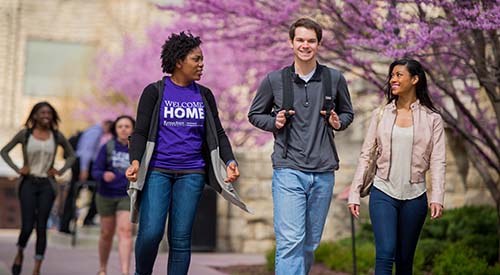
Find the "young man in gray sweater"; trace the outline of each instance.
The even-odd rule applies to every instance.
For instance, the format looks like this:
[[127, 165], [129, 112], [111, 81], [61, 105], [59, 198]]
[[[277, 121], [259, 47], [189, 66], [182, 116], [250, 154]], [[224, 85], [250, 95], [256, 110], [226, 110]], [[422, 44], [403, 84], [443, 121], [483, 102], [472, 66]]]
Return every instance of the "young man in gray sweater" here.
[[321, 45], [322, 29], [318, 23], [308, 18], [300, 18], [290, 26], [289, 34], [290, 38], [289, 42], [294, 54], [294, 62], [291, 66], [269, 73], [262, 82], [252, 103], [248, 116], [251, 123], [262, 130], [272, 132], [275, 138], [274, 151], [272, 155], [273, 171], [272, 192], [274, 207], [274, 228], [276, 236], [276, 264], [275, 269], [277, 275], [300, 275], [308, 273], [312, 264], [314, 251], [319, 244], [332, 197], [335, 176], [333, 172], [339, 168], [339, 161], [334, 142], [333, 130], [339, 131], [347, 128], [352, 121], [354, 114], [346, 81], [340, 72], [317, 63], [317, 52]]

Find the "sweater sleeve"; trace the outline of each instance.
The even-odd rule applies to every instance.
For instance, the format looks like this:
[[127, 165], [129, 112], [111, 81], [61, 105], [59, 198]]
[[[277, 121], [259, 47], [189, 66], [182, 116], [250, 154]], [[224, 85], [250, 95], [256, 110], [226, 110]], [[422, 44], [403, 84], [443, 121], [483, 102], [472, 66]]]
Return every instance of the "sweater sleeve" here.
[[70, 143], [69, 142], [61, 132], [57, 131], [58, 137], [58, 144], [63, 147], [64, 153], [65, 163], [63, 167], [59, 170], [59, 173], [63, 173], [68, 169], [72, 167], [76, 160], [76, 155]]
[[[351, 184], [349, 196], [348, 200], [348, 204], [360, 204], [360, 191], [363, 181], [363, 175], [368, 165], [370, 149], [376, 143], [377, 133], [377, 122], [378, 112], [381, 110], [378, 108], [371, 113], [371, 118], [370, 122], [361, 150], [358, 160], [356, 170]], [[384, 108], [383, 106], [379, 108]]]
[[137, 160], [140, 162], [144, 153], [148, 139], [150, 126], [152, 120], [153, 120], [152, 116], [158, 97], [158, 92], [154, 84], [149, 84], [144, 90], [140, 98], [137, 111], [136, 122], [134, 131], [131, 137], [130, 145], [129, 149], [130, 161]]
[[339, 130], [345, 130], [352, 122], [354, 118], [354, 113], [349, 92], [346, 81], [343, 75], [341, 73], [337, 89], [337, 93], [336, 100], [335, 111], [338, 115], [341, 122], [341, 126]]
[[444, 195], [445, 191], [444, 187], [445, 183], [446, 159], [446, 149], [444, 127], [442, 118], [438, 115], [435, 116], [439, 116], [435, 121], [433, 126], [432, 149], [430, 160], [430, 171], [432, 186], [432, 190], [430, 199], [430, 203], [438, 203], [444, 206]]
[[27, 129], [24, 129], [20, 131], [1, 149], [0, 154], [1, 156], [7, 164], [8, 165], [17, 173], [19, 173], [20, 168], [16, 165], [10, 157], [9, 154], [12, 149], [18, 144], [22, 142], [25, 137]]
[[255, 97], [252, 102], [248, 115], [248, 119], [252, 125], [265, 131], [273, 132], [277, 132], [278, 130], [275, 126], [275, 121], [276, 119], [272, 111], [274, 103], [274, 98], [269, 76], [267, 76], [262, 82], [257, 92]]

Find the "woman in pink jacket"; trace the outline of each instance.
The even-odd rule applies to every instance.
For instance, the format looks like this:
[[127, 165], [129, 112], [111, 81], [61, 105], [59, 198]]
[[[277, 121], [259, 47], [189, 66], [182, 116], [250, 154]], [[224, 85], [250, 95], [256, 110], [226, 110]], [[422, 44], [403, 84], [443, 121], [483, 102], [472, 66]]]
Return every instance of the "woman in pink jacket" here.
[[[392, 275], [392, 268], [395, 263], [397, 275], [412, 274], [413, 259], [418, 239], [429, 207], [431, 219], [440, 218], [443, 210], [445, 167], [445, 137], [442, 118], [430, 99], [424, 69], [419, 62], [411, 59], [401, 59], [393, 62], [390, 66], [385, 92], [388, 102], [383, 108], [382, 115], [377, 128], [377, 119], [380, 109], [374, 110], [368, 131], [363, 144], [356, 172], [351, 187], [348, 206], [353, 216], [360, 217], [360, 190], [362, 183], [363, 174], [367, 168], [369, 151], [374, 143], [378, 143], [376, 165], [377, 169], [370, 195], [369, 210], [375, 239], [376, 253], [375, 275]], [[425, 175], [429, 169], [432, 193], [427, 195]]]

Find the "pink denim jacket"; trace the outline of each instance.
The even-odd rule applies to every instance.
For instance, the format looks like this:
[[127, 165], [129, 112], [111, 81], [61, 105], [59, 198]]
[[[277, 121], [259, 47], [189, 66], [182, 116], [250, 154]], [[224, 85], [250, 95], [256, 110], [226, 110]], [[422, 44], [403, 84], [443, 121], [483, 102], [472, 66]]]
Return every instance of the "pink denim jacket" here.
[[[414, 132], [413, 139], [411, 171], [411, 183], [416, 183], [424, 181], [427, 170], [431, 172], [432, 191], [429, 199], [429, 203], [438, 203], [443, 205], [444, 197], [445, 163], [445, 137], [442, 116], [421, 105], [418, 100], [411, 105], [413, 120], [413, 128]], [[369, 151], [376, 138], [378, 145], [377, 152], [377, 170], [376, 175], [381, 178], [388, 179], [391, 166], [391, 144], [392, 130], [396, 120], [396, 108], [395, 101], [393, 101], [381, 108], [385, 108], [377, 130], [376, 125], [377, 116], [380, 109], [378, 108], [372, 112], [371, 120], [361, 151], [356, 171], [351, 186], [348, 202], [348, 204], [360, 204], [360, 198], [359, 194], [362, 183], [362, 179], [364, 172], [367, 167]]]

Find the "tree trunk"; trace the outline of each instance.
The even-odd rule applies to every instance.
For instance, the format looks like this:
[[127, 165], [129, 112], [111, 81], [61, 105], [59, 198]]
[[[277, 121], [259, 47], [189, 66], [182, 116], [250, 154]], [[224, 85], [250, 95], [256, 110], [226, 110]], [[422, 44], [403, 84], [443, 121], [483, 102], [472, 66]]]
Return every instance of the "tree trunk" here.
[[498, 253], [497, 263], [500, 263], [500, 201], [496, 201], [497, 219], [497, 235], [499, 240], [498, 241], [497, 245], [499, 253], [499, 255]]

